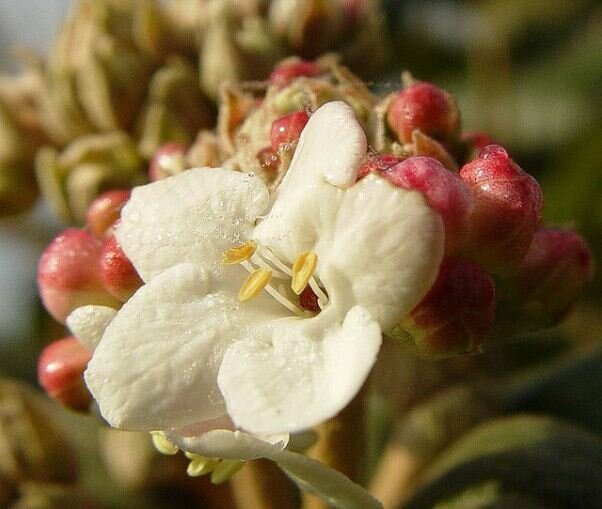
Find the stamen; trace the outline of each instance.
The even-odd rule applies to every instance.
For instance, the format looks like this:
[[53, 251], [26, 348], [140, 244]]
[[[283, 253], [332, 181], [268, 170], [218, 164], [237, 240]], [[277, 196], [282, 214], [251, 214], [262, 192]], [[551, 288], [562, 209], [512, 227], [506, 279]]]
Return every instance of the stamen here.
[[256, 296], [260, 291], [264, 289], [271, 279], [272, 273], [271, 269], [259, 268], [250, 274], [243, 284], [238, 295], [238, 301], [245, 302]]
[[319, 285], [314, 276], [309, 279], [309, 285], [318, 298], [318, 304], [321, 310], [323, 309], [327, 303], [328, 303], [329, 299], [326, 293], [322, 289]]
[[275, 289], [269, 284], [265, 288], [266, 292], [267, 292], [276, 300], [285, 307], [294, 313], [299, 316], [304, 316], [305, 314], [303, 310], [299, 307], [294, 304], [289, 300], [282, 294]]
[[173, 443], [166, 438], [163, 432], [157, 431], [153, 431], [151, 434], [152, 442], [156, 450], [162, 454], [167, 455], [175, 455], [179, 450], [178, 446]]
[[254, 240], [250, 240], [238, 246], [226, 250], [223, 254], [221, 263], [225, 265], [237, 264], [250, 259], [257, 249], [257, 244]]
[[303, 252], [298, 256], [293, 265], [293, 276], [292, 278], [291, 287], [295, 294], [299, 295], [305, 288], [309, 282], [316, 268], [318, 258], [316, 253], [312, 252]]
[[259, 253], [255, 253], [251, 258], [250, 261], [259, 267], [266, 268], [272, 270], [272, 277], [280, 279], [289, 279], [290, 276], [283, 272], [273, 269], [266, 261], [262, 259]]
[[262, 248], [262, 256], [267, 259], [272, 263], [279, 269], [292, 278], [293, 273], [289, 267], [278, 259], [269, 248]]

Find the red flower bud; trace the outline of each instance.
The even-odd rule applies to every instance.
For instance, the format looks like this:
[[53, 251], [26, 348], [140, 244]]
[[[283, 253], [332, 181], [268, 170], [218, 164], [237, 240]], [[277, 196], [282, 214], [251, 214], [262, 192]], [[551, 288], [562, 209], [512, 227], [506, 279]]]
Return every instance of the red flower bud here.
[[378, 154], [367, 160], [359, 169], [357, 175], [358, 182], [368, 174], [372, 172], [380, 173], [403, 161], [403, 157], [386, 154]]
[[64, 322], [66, 318], [75, 308], [90, 304], [96, 304], [116, 307], [120, 303], [105, 291], [100, 275], [99, 266], [99, 259], [102, 247], [102, 240], [81, 229], [71, 228], [64, 231], [53, 240], [43, 253], [38, 266], [38, 283], [39, 291], [43, 304], [51, 315], [59, 322]]
[[104, 243], [100, 257], [100, 275], [103, 282], [104, 286], [109, 293], [123, 302], [127, 301], [131, 296], [143, 283], [137, 272], [131, 262], [127, 257], [114, 236], [110, 236]]
[[87, 213], [87, 224], [91, 232], [98, 236], [104, 236], [108, 231], [120, 217], [121, 210], [130, 197], [131, 193], [129, 190], [112, 190], [103, 193], [94, 200], [89, 207]]
[[440, 214], [445, 225], [446, 245], [446, 254], [451, 254], [458, 250], [465, 240], [473, 205], [470, 191], [458, 175], [448, 170], [436, 159], [424, 156], [415, 156], [404, 160], [378, 173], [395, 186], [410, 190], [414, 189], [423, 193], [430, 207]]
[[586, 283], [592, 279], [594, 270], [594, 262], [592, 252], [583, 238], [571, 230], [543, 228], [536, 232], [528, 251], [515, 274], [509, 279], [502, 281], [500, 296], [510, 309], [519, 309], [523, 319], [530, 324], [531, 328], [555, 325], [564, 318]]
[[186, 169], [187, 164], [185, 156], [186, 152], [186, 146], [175, 142], [170, 142], [163, 145], [156, 151], [151, 160], [149, 171], [149, 179], [152, 181], [160, 180], [179, 173]]
[[495, 312], [495, 288], [491, 276], [476, 264], [462, 259], [448, 258], [443, 261], [436, 281], [425, 297], [411, 312], [401, 325], [412, 337], [419, 352], [428, 355], [445, 355], [472, 352], [482, 344], [493, 324]]
[[269, 78], [270, 84], [280, 88], [282, 88], [289, 84], [295, 78], [304, 76], [307, 77], [315, 77], [325, 72], [316, 63], [303, 60], [298, 60], [296, 61], [287, 61], [280, 64], [274, 69]]
[[504, 273], [515, 269], [527, 252], [534, 233], [541, 219], [543, 200], [541, 189], [536, 180], [525, 172], [511, 160], [506, 151], [500, 146], [490, 145], [481, 152], [478, 158], [461, 169], [460, 175], [470, 188], [475, 202], [465, 253], [470, 258], [475, 260], [492, 273]]
[[388, 109], [386, 117], [388, 125], [401, 143], [410, 143], [412, 139], [412, 132], [416, 129], [433, 138], [440, 140], [452, 138], [459, 129], [460, 122], [459, 111], [455, 101], [451, 95], [431, 83], [423, 82], [418, 82], [398, 92], [393, 99]]
[[51, 343], [44, 348], [38, 360], [38, 379], [41, 386], [50, 397], [65, 406], [74, 410], [83, 411], [87, 410], [92, 399], [85, 385], [83, 378], [83, 373], [92, 355], [90, 351], [73, 336], [69, 336]]
[[283, 144], [287, 145], [299, 139], [302, 131], [309, 119], [309, 115], [304, 111], [300, 111], [287, 114], [277, 119], [272, 123], [270, 135], [270, 142], [272, 150], [277, 152]]

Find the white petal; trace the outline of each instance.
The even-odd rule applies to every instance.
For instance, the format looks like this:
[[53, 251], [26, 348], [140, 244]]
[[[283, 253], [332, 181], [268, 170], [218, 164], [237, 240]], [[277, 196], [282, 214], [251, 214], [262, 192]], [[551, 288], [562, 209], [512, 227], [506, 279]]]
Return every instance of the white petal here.
[[385, 332], [407, 314], [422, 298], [434, 282], [443, 256], [444, 242], [444, 227], [440, 216], [429, 207], [421, 193], [397, 188], [378, 176], [371, 174], [346, 191], [336, 216], [336, 221], [331, 231], [323, 231], [315, 248], [319, 261], [317, 272], [330, 297], [329, 305], [338, 308], [341, 313], [357, 304], [365, 307]]
[[74, 336], [75, 336], [86, 346], [91, 350], [95, 349], [100, 341], [106, 328], [117, 314], [117, 310], [111, 307], [96, 305], [88, 305], [77, 308], [67, 317], [66, 322], [68, 327]]
[[357, 121], [353, 109], [342, 101], [334, 101], [325, 104], [312, 115], [303, 131], [289, 171], [283, 184], [290, 189], [296, 186], [293, 184], [304, 183], [309, 178], [322, 179], [334, 186], [344, 188], [349, 187], [355, 183], [358, 168], [366, 153], [367, 143], [363, 130]]
[[172, 440], [183, 450], [212, 458], [251, 460], [267, 456], [286, 447], [286, 442], [280, 440], [272, 441], [264, 440], [250, 434], [239, 431], [221, 430], [209, 431], [201, 435], [190, 437], [184, 437], [168, 433], [167, 436]]
[[256, 433], [292, 432], [306, 428], [328, 419], [344, 408], [360, 389], [374, 362], [381, 342], [381, 333], [378, 325], [362, 307], [356, 307], [350, 310], [342, 323], [335, 321], [331, 313], [324, 312], [312, 319], [289, 319], [272, 322], [243, 340], [234, 343], [225, 354], [219, 373], [218, 382], [226, 403], [229, 415], [238, 427]]
[[366, 137], [351, 108], [342, 102], [329, 102], [318, 109], [310, 118], [302, 133], [288, 172], [277, 190], [274, 204], [268, 215], [256, 228], [254, 235], [260, 242], [271, 247], [281, 259], [292, 262], [300, 252], [310, 250], [323, 231], [331, 231], [336, 217], [336, 212], [344, 195], [344, 190], [355, 182], [358, 168], [366, 153], [367, 145]]
[[182, 173], [173, 177], [135, 188], [131, 198], [122, 211], [121, 222], [116, 232], [117, 240], [145, 282], [164, 270], [179, 263], [190, 262], [208, 271], [220, 271], [221, 252], [248, 238], [257, 217], [266, 211], [269, 202], [268, 191], [261, 179], [250, 175], [225, 169], [196, 168]]
[[245, 433], [220, 430], [216, 430], [192, 439], [180, 439], [176, 441], [182, 449], [209, 457], [217, 457], [250, 460], [263, 457], [273, 461], [303, 490], [315, 494], [328, 502], [330, 506], [341, 509], [382, 509], [382, 505], [360, 486], [354, 483], [340, 473], [306, 456], [286, 450], [280, 444], [272, 445]]
[[86, 370], [85, 379], [105, 418], [113, 427], [135, 430], [158, 430], [179, 427], [221, 416], [226, 412], [216, 379], [223, 353], [234, 340], [244, 334], [249, 324], [259, 320], [268, 320], [278, 316], [281, 308], [260, 296], [250, 303], [240, 304], [234, 296], [222, 291], [212, 276], [190, 264], [181, 264], [165, 271], [145, 285], [126, 303], [108, 327]]

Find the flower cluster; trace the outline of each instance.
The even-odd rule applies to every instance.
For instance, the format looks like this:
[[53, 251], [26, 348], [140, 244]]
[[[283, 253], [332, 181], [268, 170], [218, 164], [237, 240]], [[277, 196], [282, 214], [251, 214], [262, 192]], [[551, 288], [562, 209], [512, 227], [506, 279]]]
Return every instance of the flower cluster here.
[[[373, 96], [356, 77], [335, 62], [291, 59], [279, 65], [261, 91], [236, 87], [222, 105], [217, 131], [204, 133], [192, 147], [170, 145], [157, 152], [150, 169], [154, 183], [103, 196], [89, 208], [87, 229], [68, 229], [47, 248], [39, 267], [40, 292], [48, 310], [67, 325], [92, 356], [80, 355], [78, 367], [69, 364], [69, 384], [84, 379], [104, 418], [115, 428], [163, 432], [171, 439], [202, 455], [210, 445], [186, 438], [214, 428], [239, 428], [278, 443], [282, 433], [299, 432], [338, 414], [360, 390], [377, 357], [384, 336], [398, 339], [419, 355], [437, 357], [477, 351], [495, 324], [496, 288], [503, 288], [504, 312], [528, 321], [536, 310], [538, 326], [552, 325], [564, 315], [592, 273], [592, 258], [586, 243], [572, 231], [549, 229], [541, 224], [542, 193], [535, 179], [522, 170], [501, 146], [489, 143], [485, 135], [463, 135], [455, 99], [433, 84], [408, 80], [406, 87], [383, 98]], [[193, 159], [211, 160], [211, 166], [186, 169]], [[234, 449], [245, 440], [236, 435]], [[53, 358], [47, 351], [42, 364]]]
[[[31, 207], [40, 191], [57, 213], [70, 222], [83, 222], [87, 205], [102, 191], [112, 187], [131, 187], [142, 183], [144, 164], [160, 144], [170, 140], [190, 144], [199, 129], [213, 127], [215, 120], [215, 102], [224, 83], [264, 78], [275, 63], [286, 55], [295, 54], [313, 58], [324, 51], [340, 51], [345, 61], [356, 69], [371, 73], [382, 65], [386, 56], [385, 22], [379, 2], [342, 2], [338, 0], [297, 2], [285, 0], [264, 1], [200, 0], [171, 2], [127, 0], [77, 0], [45, 59], [28, 54], [23, 60], [24, 70], [20, 76], [0, 76], [0, 215], [22, 212]], [[129, 153], [112, 158], [117, 151]]]

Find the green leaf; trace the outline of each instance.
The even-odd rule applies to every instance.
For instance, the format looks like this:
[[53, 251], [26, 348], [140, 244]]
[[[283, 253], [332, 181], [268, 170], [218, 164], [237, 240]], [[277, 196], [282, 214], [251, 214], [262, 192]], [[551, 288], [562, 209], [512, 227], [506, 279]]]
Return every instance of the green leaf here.
[[[426, 481], [415, 495], [403, 508], [408, 509], [431, 507], [462, 507], [456, 503], [473, 490], [481, 490], [482, 501], [466, 507], [539, 507], [560, 507], [583, 508], [602, 507], [602, 441], [597, 437], [565, 423], [551, 418], [524, 415], [494, 420], [477, 427], [444, 452], [426, 474]], [[523, 505], [501, 506], [499, 501], [508, 497], [524, 501]]]

